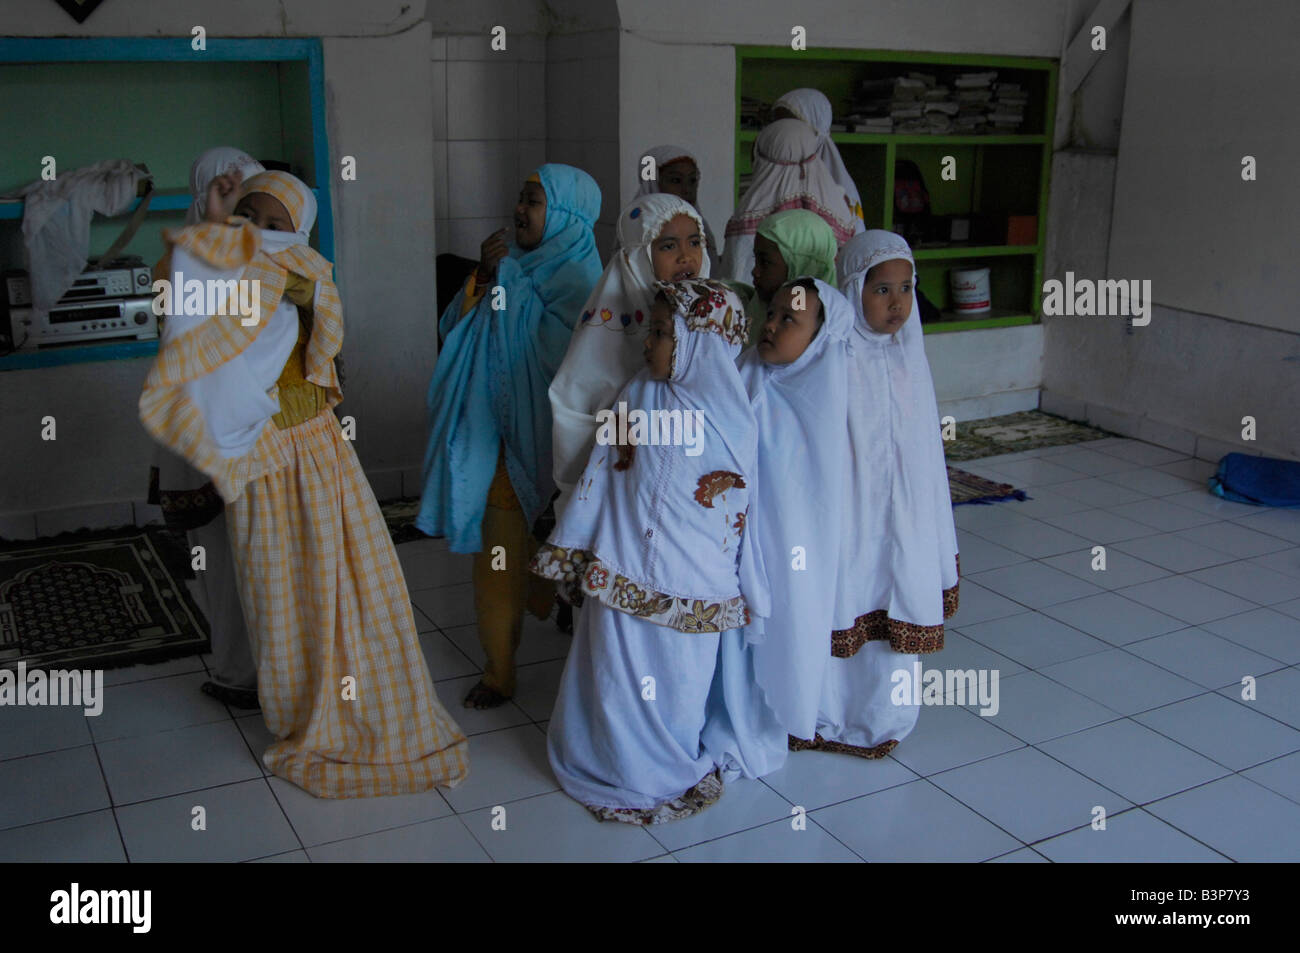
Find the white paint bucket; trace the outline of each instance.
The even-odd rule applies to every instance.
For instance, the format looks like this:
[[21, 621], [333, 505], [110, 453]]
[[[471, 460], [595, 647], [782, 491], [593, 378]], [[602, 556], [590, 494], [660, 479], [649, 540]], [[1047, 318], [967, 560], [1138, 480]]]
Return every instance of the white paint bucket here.
[[950, 271], [950, 287], [955, 312], [963, 314], [973, 314], [986, 313], [991, 310], [990, 287], [990, 268], [984, 267], [971, 269], [954, 269]]

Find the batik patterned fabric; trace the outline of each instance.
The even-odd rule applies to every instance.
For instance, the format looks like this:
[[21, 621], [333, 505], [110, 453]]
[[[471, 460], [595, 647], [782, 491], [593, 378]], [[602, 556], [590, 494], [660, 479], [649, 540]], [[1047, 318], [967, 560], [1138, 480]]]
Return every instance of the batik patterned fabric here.
[[753, 180], [725, 229], [725, 246], [719, 277], [740, 281], [746, 281], [752, 271], [754, 236], [762, 221], [774, 213], [787, 209], [802, 208], [814, 211], [828, 223], [841, 245], [854, 235], [858, 221], [844, 188], [836, 182], [819, 156], [819, 139], [815, 130], [800, 119], [783, 119], [772, 123], [761, 131], [755, 143]]
[[585, 595], [548, 732], [548, 758], [564, 790], [602, 819], [641, 824], [659, 823], [700, 811], [722, 794], [723, 781], [701, 740], [720, 639], [734, 634], [748, 607], [767, 612], [766, 593], [754, 587], [763, 574], [751, 555], [749, 495], [756, 454], [755, 421], [734, 363], [745, 330], [739, 298], [718, 283], [697, 280], [673, 287], [675, 346], [669, 379], [653, 381], [643, 369], [618, 397], [632, 410], [703, 414], [697, 456], [688, 456], [686, 446], [638, 442], [629, 448], [597, 443], [571, 500], [533, 570], [558, 581], [580, 584]]
[[[614, 405], [627, 407], [629, 422], [637, 413], [650, 422], [648, 443], [630, 447], [596, 442], [575, 491], [533, 570], [561, 582], [576, 583], [579, 569], [598, 561], [611, 580], [622, 576], [639, 590], [719, 609], [715, 616], [737, 619], [744, 600], [737, 564], [745, 574], [755, 566], [747, 532], [750, 485], [755, 465], [757, 437], [752, 410], [733, 362], [748, 331], [738, 296], [716, 281], [701, 280], [659, 285], [673, 305], [675, 337], [672, 372], [669, 380], [653, 380], [645, 368], [620, 392]], [[621, 611], [612, 587], [595, 587], [582, 576], [583, 592]], [[681, 423], [677, 445], [654, 440], [673, 420]], [[687, 423], [698, 430], [693, 454], [685, 444]], [[677, 610], [666, 607], [646, 618], [678, 619]], [[763, 587], [750, 585], [744, 595], [765, 601]], [[602, 431], [615, 439], [618, 428], [611, 422]]]
[[[613, 405], [619, 392], [644, 365], [642, 347], [647, 333], [656, 286], [652, 262], [652, 244], [666, 223], [680, 214], [691, 217], [703, 231], [703, 219], [690, 204], [671, 194], [653, 193], [638, 197], [620, 212], [617, 227], [619, 246], [583, 306], [562, 363], [549, 388], [549, 400], [553, 418], [553, 476], [561, 493], [556, 505], [557, 515], [566, 507], [593, 446], [597, 430], [596, 413]], [[702, 260], [700, 277], [708, 278], [710, 265], [707, 253]]]
[[495, 293], [484, 296], [466, 311], [462, 288], [439, 319], [444, 342], [428, 392], [431, 426], [424, 464], [424, 489], [416, 525], [427, 535], [448, 537], [452, 552], [473, 553], [482, 550], [482, 519], [500, 450], [504, 443], [509, 480], [530, 527], [541, 514], [554, 493], [552, 454], [552, 410], [547, 394], [601, 267], [592, 230], [600, 208], [600, 190], [589, 174], [567, 165], [545, 164], [536, 173], [548, 200], [542, 243], [528, 251], [511, 244], [508, 256], [498, 264], [497, 284], [503, 291], [505, 308], [494, 309]]

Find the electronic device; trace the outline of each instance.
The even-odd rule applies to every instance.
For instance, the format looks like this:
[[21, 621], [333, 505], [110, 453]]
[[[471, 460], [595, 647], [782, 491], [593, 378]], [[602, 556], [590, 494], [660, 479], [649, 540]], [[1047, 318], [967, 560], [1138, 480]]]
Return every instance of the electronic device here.
[[24, 350], [57, 344], [123, 338], [142, 340], [157, 339], [159, 332], [157, 318], [153, 311], [153, 296], [146, 294], [122, 298], [61, 303], [45, 316], [29, 306], [9, 308], [11, 339], [15, 348]]
[[[92, 262], [59, 300], [60, 307], [83, 301], [94, 301], [150, 294], [152, 281], [150, 270], [139, 257], [127, 257], [104, 263]], [[6, 271], [5, 276], [5, 295], [10, 308], [30, 307], [32, 303], [29, 277], [24, 271]]]

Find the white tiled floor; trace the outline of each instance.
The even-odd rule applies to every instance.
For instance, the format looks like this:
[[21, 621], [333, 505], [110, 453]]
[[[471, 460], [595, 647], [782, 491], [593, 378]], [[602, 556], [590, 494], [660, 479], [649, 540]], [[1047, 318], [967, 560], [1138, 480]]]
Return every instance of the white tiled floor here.
[[[545, 730], [569, 640], [548, 623], [526, 622], [516, 699], [494, 712], [468, 712], [458, 703], [481, 671], [467, 558], [450, 554], [440, 540], [400, 545], [424, 651], [441, 697], [470, 737], [471, 777], [454, 790], [374, 800], [322, 801], [263, 771], [257, 757], [270, 739], [259, 715], [229, 710], [198, 692], [207, 660], [196, 658], [108, 673], [104, 714], [95, 720], [66, 709], [0, 708], [0, 860], [533, 861], [1155, 861], [1300, 860], [1300, 513], [1228, 504], [1202, 489], [1213, 466], [1136, 440], [1110, 439], [961, 463], [962, 468], [1024, 487], [1033, 500], [956, 509], [965, 579], [945, 651], [924, 660], [927, 667], [997, 669], [1001, 710], [985, 718], [974, 705], [926, 707], [913, 734], [878, 763], [818, 752], [793, 753], [784, 768], [761, 781], [733, 783], [719, 803], [695, 818], [650, 829], [599, 823], [561, 792], [547, 764]], [[1097, 545], [1105, 546], [1105, 571], [1093, 570]], [[207, 830], [193, 830], [197, 807], [202, 807]]]

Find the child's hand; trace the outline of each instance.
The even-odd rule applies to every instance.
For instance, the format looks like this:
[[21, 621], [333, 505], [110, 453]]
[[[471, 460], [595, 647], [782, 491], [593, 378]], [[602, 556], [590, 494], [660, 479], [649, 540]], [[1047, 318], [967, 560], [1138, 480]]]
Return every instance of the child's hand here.
[[208, 188], [207, 194], [205, 222], [224, 223], [233, 212], [237, 202], [238, 187], [241, 176], [237, 174], [225, 174], [214, 177]]
[[495, 277], [499, 261], [508, 255], [508, 248], [505, 238], [507, 229], [503, 227], [489, 236], [481, 245], [479, 264], [477, 270], [477, 280], [480, 285], [490, 282]]

